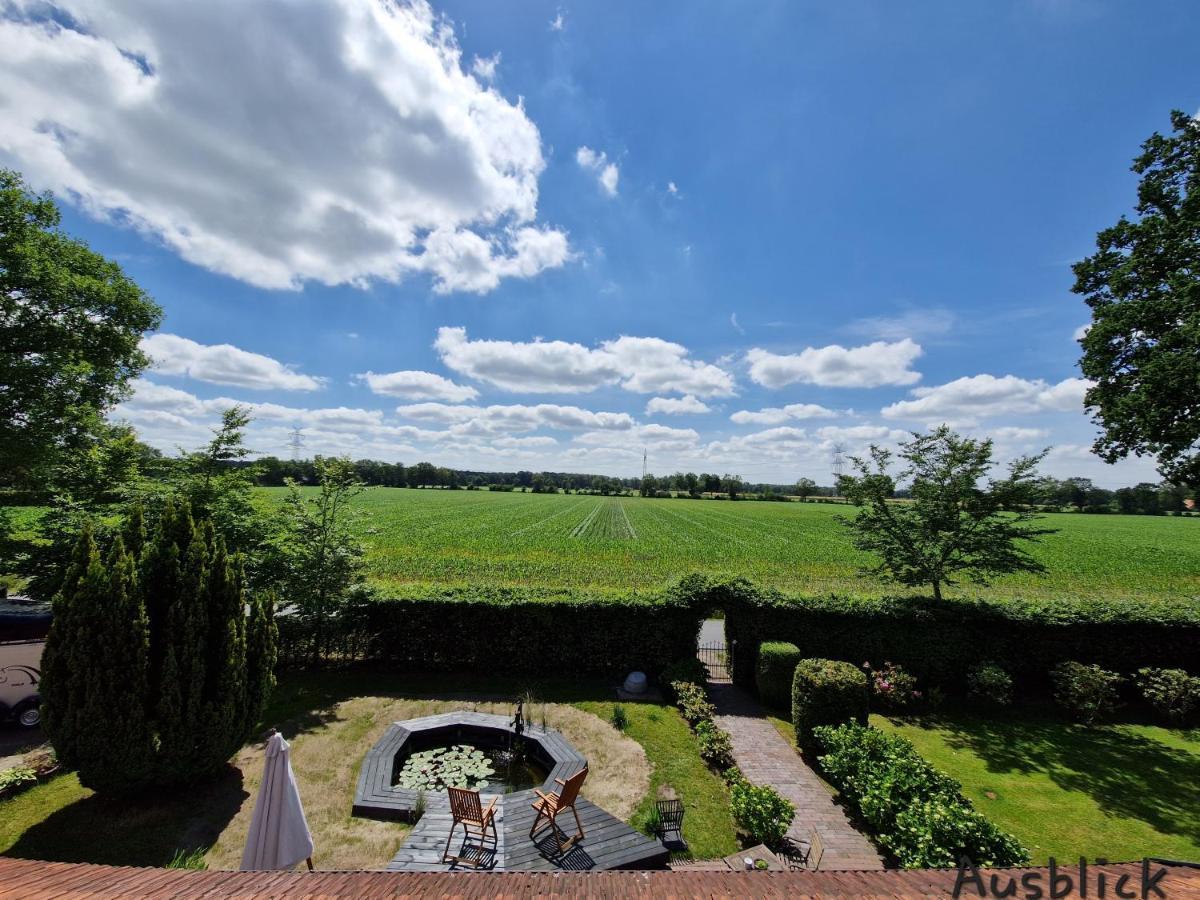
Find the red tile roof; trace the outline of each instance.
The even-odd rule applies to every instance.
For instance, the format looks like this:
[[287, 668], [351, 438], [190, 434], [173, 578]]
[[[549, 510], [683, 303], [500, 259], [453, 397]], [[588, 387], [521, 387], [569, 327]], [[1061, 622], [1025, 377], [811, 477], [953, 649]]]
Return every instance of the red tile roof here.
[[[0, 898], [27, 900], [82, 898], [187, 898], [255, 900], [259, 898], [387, 898], [433, 896], [446, 898], [619, 897], [674, 898], [874, 897], [887, 898], [947, 897], [952, 893], [956, 874], [953, 870], [927, 870], [867, 872], [793, 872], [785, 873], [714, 871], [592, 872], [535, 873], [245, 872], [195, 871], [58, 863], [0, 857]], [[1151, 873], [1163, 864], [1168, 873], [1158, 884], [1169, 900], [1200, 900], [1200, 866], [1151, 863]], [[1108, 878], [1107, 898], [1115, 897], [1115, 882], [1122, 875], [1129, 875], [1126, 889], [1140, 895], [1141, 863], [1089, 866], [1089, 897], [1098, 897], [1096, 877], [1102, 873]], [[1042, 888], [1048, 897], [1046, 869], [984, 870], [985, 878], [995, 873], [1004, 879], [1040, 872]], [[1078, 867], [1060, 868], [1078, 884]], [[969, 886], [962, 897], [979, 896]]]

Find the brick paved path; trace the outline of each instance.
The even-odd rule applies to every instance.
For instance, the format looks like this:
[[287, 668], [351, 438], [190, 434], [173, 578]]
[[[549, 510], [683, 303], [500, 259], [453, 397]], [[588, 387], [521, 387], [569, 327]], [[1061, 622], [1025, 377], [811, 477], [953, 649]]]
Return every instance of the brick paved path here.
[[732, 684], [709, 682], [711, 700], [717, 708], [716, 723], [731, 735], [736, 763], [748, 780], [754, 784], [771, 786], [795, 805], [796, 811], [788, 835], [794, 839], [808, 843], [813, 829], [819, 831], [824, 847], [820, 869], [874, 870], [883, 869], [883, 862], [871, 843], [852, 827], [843, 809], [835, 804], [828, 791], [815, 774], [766, 717], [763, 708], [756, 700]]

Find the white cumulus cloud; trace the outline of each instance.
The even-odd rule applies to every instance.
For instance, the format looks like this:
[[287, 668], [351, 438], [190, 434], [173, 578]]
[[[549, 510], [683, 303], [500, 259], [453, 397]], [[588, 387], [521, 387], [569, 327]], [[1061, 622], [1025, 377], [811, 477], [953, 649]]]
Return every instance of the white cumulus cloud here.
[[279, 0], [164, 3], [148, 0], [60, 0], [58, 16], [23, 14], [20, 1], [0, 12], [0, 156], [21, 169], [34, 186], [60, 192], [97, 218], [127, 225], [162, 242], [190, 262], [261, 287], [295, 289], [307, 282], [358, 285], [428, 272], [436, 291], [489, 291], [504, 278], [528, 278], [571, 258], [565, 233], [537, 222], [538, 179], [545, 166], [539, 131], [520, 103], [508, 100], [487, 83], [498, 57], [475, 62], [476, 77], [465, 70], [453, 28], [423, 0], [336, 0], [300, 5]]
[[[700, 439], [698, 432], [693, 429], [685, 429], [655, 424], [648, 424], [635, 427], [621, 437], [621, 445], [628, 449], [636, 445], [652, 445], [660, 452], [675, 450], [684, 450], [696, 447]], [[586, 446], [610, 446], [613, 441], [613, 434], [601, 431], [591, 431], [579, 435], [573, 440], [576, 444]]]
[[630, 414], [589, 410], [577, 407], [552, 404], [522, 405], [518, 404], [482, 406], [446, 404], [431, 402], [397, 407], [396, 413], [404, 418], [448, 424], [473, 424], [477, 431], [531, 431], [543, 427], [565, 430], [629, 430], [635, 423]]
[[816, 404], [790, 404], [783, 407], [768, 407], [756, 411], [742, 410], [733, 413], [729, 419], [737, 424], [779, 425], [791, 420], [801, 420], [819, 418], [833, 418], [839, 416], [837, 412]]
[[478, 396], [478, 391], [471, 386], [458, 384], [440, 375], [423, 371], [406, 370], [389, 373], [379, 373], [367, 372], [355, 376], [367, 384], [370, 390], [375, 394], [415, 400], [435, 400], [456, 403], [474, 399]]
[[311, 391], [322, 387], [323, 379], [296, 372], [290, 367], [268, 356], [243, 350], [229, 344], [206, 345], [176, 335], [159, 333], [142, 339], [139, 347], [151, 358], [153, 371], [169, 375], [183, 375], [201, 381], [215, 384], [267, 390]]
[[710, 407], [693, 395], [689, 394], [679, 398], [655, 397], [648, 401], [645, 409], [646, 415], [664, 414], [669, 415], [692, 414], [702, 414], [710, 411]]
[[501, 59], [501, 55], [498, 50], [492, 57], [475, 57], [472, 64], [472, 70], [475, 75], [481, 79], [489, 82], [494, 79]]
[[894, 342], [879, 341], [863, 346], [848, 348], [836, 344], [818, 348], [809, 347], [798, 354], [778, 354], [759, 348], [751, 349], [746, 356], [752, 381], [770, 388], [777, 388], [798, 382], [827, 387], [870, 388], [888, 385], [909, 385], [918, 381], [922, 375], [909, 367], [922, 353], [922, 348], [909, 338]]
[[513, 392], [540, 393], [580, 393], [615, 384], [636, 393], [658, 393], [671, 392], [706, 397], [733, 395], [735, 386], [733, 376], [718, 366], [690, 358], [686, 347], [657, 338], [623, 336], [592, 349], [578, 343], [559, 341], [519, 342], [469, 339], [465, 327], [441, 327], [434, 344], [443, 364], [457, 373]]
[[998, 377], [988, 374], [962, 377], [942, 385], [917, 388], [911, 392], [914, 399], [896, 402], [881, 410], [881, 416], [891, 419], [918, 419], [930, 422], [937, 420], [960, 422], [999, 415], [1053, 411], [1083, 411], [1083, 396], [1091, 383], [1085, 379], [1069, 378], [1052, 385], [1041, 379], [1030, 380], [1011, 375]]
[[581, 168], [594, 174], [603, 192], [609, 197], [616, 196], [619, 178], [619, 170], [615, 163], [608, 161], [606, 153], [595, 151], [586, 146], [580, 146], [576, 152], [576, 161]]

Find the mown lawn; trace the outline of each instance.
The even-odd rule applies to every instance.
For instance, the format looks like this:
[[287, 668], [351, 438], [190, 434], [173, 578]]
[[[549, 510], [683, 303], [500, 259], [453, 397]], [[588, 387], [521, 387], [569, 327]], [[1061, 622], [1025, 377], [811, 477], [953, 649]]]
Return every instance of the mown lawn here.
[[1052, 856], [1059, 860], [1102, 857], [1111, 860], [1133, 860], [1148, 856], [1200, 861], [1200, 730], [1186, 731], [1139, 724], [1114, 724], [1091, 728], [1064, 721], [1050, 710], [986, 714], [955, 710], [911, 718], [871, 716], [873, 726], [906, 736], [929, 762], [958, 780], [977, 808], [1027, 844], [1038, 864]]
[[[962, 783], [962, 790], [980, 810], [1030, 848], [1034, 863], [1043, 864], [1052, 856], [1058, 860], [1087, 859], [1132, 860], [1149, 856], [1200, 862], [1200, 731], [1135, 724], [1119, 724], [1087, 727], [1063, 720], [1054, 708], [1025, 709], [983, 713], [954, 708], [917, 716], [871, 715], [871, 725], [907, 737], [927, 761]], [[772, 713], [769, 721], [795, 747], [797, 734], [789, 720]]]
[[[1098, 857], [1116, 861], [1138, 860], [1147, 855], [1200, 862], [1200, 729], [1185, 730], [1130, 723], [1087, 727], [1063, 720], [1052, 708], [982, 713], [964, 709], [951, 709], [921, 716], [871, 716], [872, 726], [906, 736], [929, 763], [963, 783], [963, 790], [979, 810], [1020, 839], [1031, 851], [1035, 863], [1044, 864], [1051, 855], [1059, 861]], [[771, 722], [795, 748], [794, 728], [787, 719], [772, 713]]]
[[[703, 763], [688, 728], [674, 707], [653, 703], [623, 703], [629, 722], [624, 736], [612, 729], [612, 687], [595, 682], [538, 682], [446, 676], [408, 676], [361, 673], [305, 674], [284, 678], [261, 725], [276, 726], [294, 743], [294, 765], [317, 844], [315, 864], [329, 868], [383, 867], [408, 832], [406, 826], [356, 819], [348, 815], [360, 761], [389, 721], [457, 707], [506, 712], [513, 697], [531, 690], [536, 700], [526, 712], [534, 722], [544, 715], [550, 726], [562, 729], [593, 763], [596, 771], [584, 793], [638, 827], [645, 826], [655, 798], [671, 791], [686, 803], [685, 835], [695, 857], [721, 856], [738, 849], [726, 787]], [[69, 773], [0, 803], [0, 854], [43, 859], [162, 866], [180, 852], [205, 851], [210, 867], [236, 869], [261, 767], [261, 749], [249, 744], [217, 780], [201, 785], [147, 793], [136, 801], [98, 798]]]
[[[739, 849], [730, 808], [730, 796], [725, 783], [710, 771], [698, 754], [695, 737], [675, 708], [647, 703], [622, 703], [630, 721], [625, 733], [642, 744], [653, 767], [649, 789], [629, 822], [643, 831], [658, 798], [677, 797], [683, 800], [686, 809], [683, 830], [692, 857], [704, 859], [728, 855]], [[614, 702], [594, 701], [574, 704], [606, 720], [611, 719]]]

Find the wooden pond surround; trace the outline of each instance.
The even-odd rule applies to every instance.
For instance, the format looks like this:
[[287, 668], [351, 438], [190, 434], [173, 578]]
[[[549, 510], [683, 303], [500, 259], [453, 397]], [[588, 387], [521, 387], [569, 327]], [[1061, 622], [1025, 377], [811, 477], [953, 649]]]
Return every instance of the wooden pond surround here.
[[[485, 748], [507, 747], [513, 732], [511, 721], [502, 716], [466, 711], [459, 711], [393, 723], [363, 760], [352, 813], [361, 817], [417, 823], [387, 868], [393, 871], [470, 871], [470, 867], [441, 862], [453, 820], [445, 791], [425, 792], [423, 813], [417, 818], [419, 792], [393, 785], [410, 750], [466, 743]], [[504, 794], [482, 793], [485, 806], [496, 795], [497, 846], [484, 848], [464, 844], [462, 827], [457, 830], [449, 853], [480, 860], [480, 871], [537, 871], [635, 869], [666, 868], [670, 853], [659, 841], [649, 838], [582, 797], [576, 805], [586, 836], [562, 852], [566, 836], [559, 829], [541, 829], [533, 840], [528, 835], [536, 813], [531, 806], [536, 797], [533, 789]], [[566, 779], [587, 765], [587, 761], [560, 733], [526, 724], [524, 734], [526, 754], [549, 773], [540, 789], [548, 794], [559, 787], [554, 779]]]

